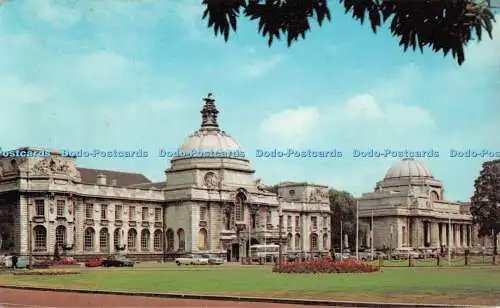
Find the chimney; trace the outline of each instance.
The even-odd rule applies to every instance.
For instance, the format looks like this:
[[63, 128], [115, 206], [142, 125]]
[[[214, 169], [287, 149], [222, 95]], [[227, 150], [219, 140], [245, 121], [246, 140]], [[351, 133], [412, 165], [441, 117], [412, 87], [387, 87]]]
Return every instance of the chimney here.
[[117, 180], [116, 179], [112, 179], [111, 182], [111, 186], [117, 186]]
[[97, 185], [106, 185], [106, 176], [103, 174], [101, 173], [97, 175], [96, 179]]

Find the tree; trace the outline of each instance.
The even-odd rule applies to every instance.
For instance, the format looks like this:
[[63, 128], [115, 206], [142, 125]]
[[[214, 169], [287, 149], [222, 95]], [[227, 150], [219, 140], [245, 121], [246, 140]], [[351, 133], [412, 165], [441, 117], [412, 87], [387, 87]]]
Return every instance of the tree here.
[[[340, 221], [342, 221], [342, 233], [347, 235], [351, 248], [356, 243], [356, 200], [348, 191], [340, 191], [333, 189], [329, 189], [330, 208], [332, 212], [331, 227], [331, 248], [339, 248], [335, 250], [340, 251], [341, 241], [341, 226]], [[360, 230], [360, 235], [366, 234], [368, 227], [366, 223], [360, 221], [359, 232]]]
[[57, 243], [55, 246], [54, 256], [54, 260], [58, 261], [59, 260], [61, 259], [60, 255], [59, 246]]
[[[417, 47], [423, 52], [424, 47], [429, 47], [435, 52], [442, 51], [445, 57], [451, 50], [452, 57], [461, 65], [465, 61], [464, 48], [475, 34], [476, 40], [481, 41], [483, 29], [492, 39], [492, 30], [495, 19], [494, 15], [485, 2], [480, 3], [476, 0], [338, 0], [344, 7], [346, 13], [351, 12], [354, 19], [359, 20], [362, 25], [367, 18], [370, 22], [372, 31], [376, 33], [383, 24], [390, 21], [390, 30], [392, 34], [400, 39], [399, 45], [403, 47], [405, 52], [410, 46], [414, 51]], [[316, 20], [321, 27], [325, 20], [331, 21], [331, 14], [326, 0], [203, 0], [204, 10], [203, 19], [208, 18], [208, 27], [213, 29], [215, 36], [221, 34], [227, 42], [231, 29], [236, 32], [237, 26], [237, 20], [240, 16], [240, 9], [245, 17], [258, 21], [258, 33], [267, 38], [270, 47], [274, 40], [286, 35], [288, 47], [301, 36], [304, 40], [306, 32], [310, 30], [310, 20]]]
[[498, 252], [497, 241], [498, 234], [500, 231], [500, 160], [485, 162], [479, 176], [475, 182], [475, 192], [471, 199], [470, 211], [473, 217], [473, 222], [479, 226], [479, 236], [492, 236], [494, 247], [493, 251], [494, 259]]

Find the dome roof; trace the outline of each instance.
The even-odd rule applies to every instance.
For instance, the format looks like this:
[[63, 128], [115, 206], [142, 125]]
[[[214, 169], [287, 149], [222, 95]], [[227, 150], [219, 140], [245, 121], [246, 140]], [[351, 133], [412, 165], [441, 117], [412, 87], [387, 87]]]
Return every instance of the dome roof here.
[[211, 93], [204, 99], [205, 103], [201, 111], [202, 118], [201, 127], [195, 132], [189, 136], [188, 136], [179, 150], [183, 152], [188, 152], [193, 150], [198, 151], [213, 151], [228, 152], [241, 151], [239, 144], [230, 136], [219, 128], [217, 119], [219, 111], [217, 109]]
[[223, 131], [217, 130], [199, 130], [194, 133], [188, 137], [186, 139], [180, 150], [186, 152], [193, 150], [202, 151], [208, 151], [212, 150], [217, 151], [235, 151], [240, 150], [240, 147], [236, 141], [230, 136]]
[[425, 167], [422, 163], [411, 158], [406, 158], [401, 161], [397, 163], [388, 170], [384, 178], [385, 179], [397, 178], [406, 177], [415, 177], [432, 178], [433, 176], [429, 169]]

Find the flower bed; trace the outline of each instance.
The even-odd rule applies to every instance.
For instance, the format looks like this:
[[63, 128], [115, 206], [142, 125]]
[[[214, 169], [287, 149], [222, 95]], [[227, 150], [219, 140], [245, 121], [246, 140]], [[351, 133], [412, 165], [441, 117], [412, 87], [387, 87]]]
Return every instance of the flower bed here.
[[15, 275], [69, 275], [80, 274], [80, 272], [78, 271], [62, 269], [51, 269], [47, 270], [29, 270], [17, 272], [12, 273]]
[[281, 266], [277, 265], [273, 268], [273, 272], [282, 273], [364, 273], [375, 272], [379, 271], [379, 267], [369, 264], [353, 260], [338, 261], [324, 260], [320, 260], [316, 261], [309, 261], [282, 263]]

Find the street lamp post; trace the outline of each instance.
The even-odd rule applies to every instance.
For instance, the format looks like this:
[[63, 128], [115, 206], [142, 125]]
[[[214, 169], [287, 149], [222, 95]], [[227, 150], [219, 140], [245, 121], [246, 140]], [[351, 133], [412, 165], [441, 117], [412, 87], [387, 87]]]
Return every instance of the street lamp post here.
[[340, 219], [340, 252], [339, 250], [341, 257], [342, 259], [343, 249], [343, 229], [342, 216]]
[[251, 231], [253, 227], [256, 215], [258, 210], [258, 206], [254, 204], [253, 203], [250, 207], [250, 213], [249, 211], [250, 216], [249, 219], [248, 238], [248, 256], [246, 256], [250, 258], [252, 257], [251, 250]]
[[279, 255], [278, 266], [281, 267], [282, 261], [282, 237], [283, 219], [283, 215], [280, 211], [279, 220]]
[[356, 256], [356, 260], [359, 260], [359, 203], [357, 199], [356, 201], [356, 250], [355, 248]]

